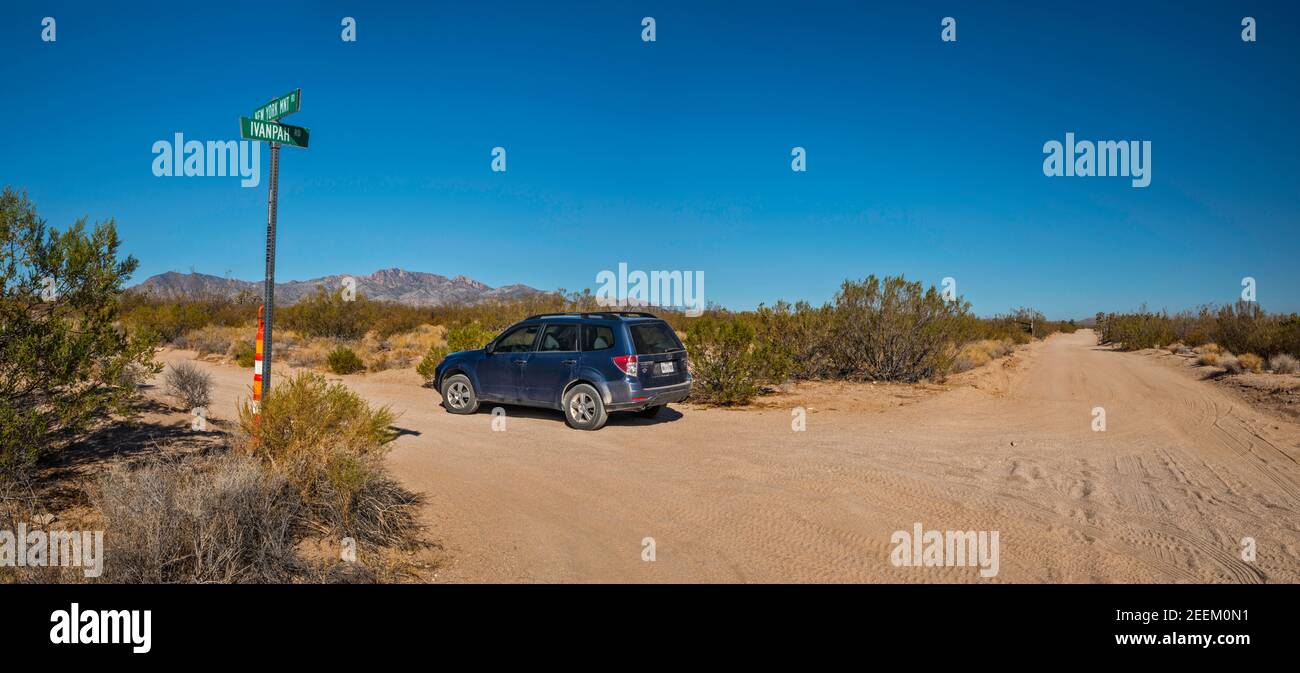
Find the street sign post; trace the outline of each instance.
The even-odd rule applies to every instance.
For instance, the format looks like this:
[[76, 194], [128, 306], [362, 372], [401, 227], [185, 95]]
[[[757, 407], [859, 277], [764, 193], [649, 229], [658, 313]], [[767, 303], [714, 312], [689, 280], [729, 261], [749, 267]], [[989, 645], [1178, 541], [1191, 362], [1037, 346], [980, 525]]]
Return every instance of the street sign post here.
[[254, 412], [259, 412], [257, 400], [265, 400], [271, 389], [271, 367], [272, 363], [276, 228], [277, 223], [279, 156], [281, 144], [307, 149], [310, 133], [306, 128], [279, 123], [275, 120], [301, 110], [301, 89], [296, 90], [272, 100], [255, 110], [252, 118], [240, 116], [241, 138], [268, 142], [270, 155], [270, 173], [268, 181], [268, 205], [263, 318], [261, 333], [262, 343], [260, 388], [259, 394], [255, 395]]

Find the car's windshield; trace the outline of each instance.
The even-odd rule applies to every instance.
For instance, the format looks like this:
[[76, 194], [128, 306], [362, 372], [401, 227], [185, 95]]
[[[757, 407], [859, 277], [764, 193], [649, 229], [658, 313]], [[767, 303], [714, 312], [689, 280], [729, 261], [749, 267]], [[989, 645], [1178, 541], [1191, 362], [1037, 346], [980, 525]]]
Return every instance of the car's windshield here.
[[656, 354], [673, 352], [683, 350], [683, 347], [670, 327], [665, 322], [646, 322], [631, 325], [630, 330], [637, 354]]

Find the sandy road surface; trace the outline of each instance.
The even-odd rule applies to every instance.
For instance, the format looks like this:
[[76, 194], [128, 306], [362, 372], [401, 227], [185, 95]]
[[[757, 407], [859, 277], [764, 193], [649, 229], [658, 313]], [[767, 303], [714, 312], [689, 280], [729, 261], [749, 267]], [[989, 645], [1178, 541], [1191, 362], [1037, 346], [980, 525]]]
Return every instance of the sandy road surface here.
[[[556, 413], [509, 407], [506, 432], [491, 432], [491, 415], [452, 416], [410, 371], [344, 378], [364, 396], [402, 412], [397, 425], [412, 432], [398, 439], [389, 464], [403, 482], [428, 496], [427, 522], [451, 558], [438, 579], [448, 581], [1300, 582], [1300, 427], [1252, 409], [1191, 371], [1146, 356], [1101, 350], [1089, 331], [1040, 342], [969, 377], [951, 390], [881, 412], [841, 410], [831, 399], [808, 415], [806, 432], [792, 432], [789, 409], [731, 411], [688, 408], [655, 422], [617, 418], [599, 432], [571, 431]], [[1000, 531], [1000, 573], [983, 580], [972, 567], [900, 568], [890, 564], [891, 532], [910, 529], [918, 521], [927, 529]], [[248, 394], [250, 373], [227, 365], [206, 365], [218, 380], [211, 415], [233, 419], [236, 398]], [[1257, 558], [1252, 564], [1241, 560], [1242, 537], [1255, 538]], [[645, 537], [655, 538], [656, 561], [640, 560]], [[1106, 432], [1091, 430], [1096, 406], [1106, 409]], [[164, 360], [187, 358], [185, 352], [168, 352]]]

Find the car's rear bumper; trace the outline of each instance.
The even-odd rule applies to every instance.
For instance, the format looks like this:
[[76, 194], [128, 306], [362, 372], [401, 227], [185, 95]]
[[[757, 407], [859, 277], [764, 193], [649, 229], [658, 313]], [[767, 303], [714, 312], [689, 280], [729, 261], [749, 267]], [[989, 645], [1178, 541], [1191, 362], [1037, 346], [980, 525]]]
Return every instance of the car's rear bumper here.
[[688, 378], [684, 383], [654, 388], [645, 388], [625, 382], [608, 385], [609, 399], [605, 400], [606, 410], [611, 411], [617, 411], [638, 410], [653, 406], [659, 406], [683, 400], [689, 395], [693, 381]]

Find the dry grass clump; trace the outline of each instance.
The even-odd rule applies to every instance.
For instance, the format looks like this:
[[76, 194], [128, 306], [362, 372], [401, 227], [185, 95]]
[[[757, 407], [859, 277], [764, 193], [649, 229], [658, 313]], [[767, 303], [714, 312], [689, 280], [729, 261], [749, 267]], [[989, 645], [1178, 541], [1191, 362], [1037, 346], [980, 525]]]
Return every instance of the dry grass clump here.
[[1247, 353], [1238, 357], [1238, 361], [1244, 370], [1256, 373], [1263, 372], [1264, 361], [1262, 357], [1253, 353]]
[[1225, 369], [1225, 373], [1230, 374], [1241, 374], [1245, 369], [1241, 361], [1230, 352], [1224, 351], [1217, 356], [1217, 365]]
[[1002, 357], [1012, 352], [1014, 345], [1009, 339], [985, 339], [966, 344], [959, 351], [954, 360], [953, 371], [961, 372], [976, 368]]
[[194, 409], [207, 406], [210, 402], [210, 393], [213, 377], [191, 362], [180, 362], [170, 366], [164, 375], [164, 384], [166, 393], [175, 399], [185, 409]]
[[1197, 347], [1194, 349], [1198, 356], [1197, 362], [1201, 365], [1206, 366], [1217, 366], [1222, 350], [1217, 344], [1212, 343], [1208, 343]]
[[104, 537], [106, 561], [101, 581], [120, 583], [252, 583], [289, 581], [299, 568], [294, 551], [296, 523], [301, 504], [283, 476], [264, 470], [252, 458], [225, 455], [172, 461], [157, 461], [135, 468], [118, 465], [103, 473], [91, 493], [92, 502], [105, 519], [106, 528]]
[[1279, 374], [1295, 374], [1300, 373], [1300, 364], [1295, 357], [1285, 354], [1278, 354], [1269, 359], [1269, 369], [1273, 372]]

